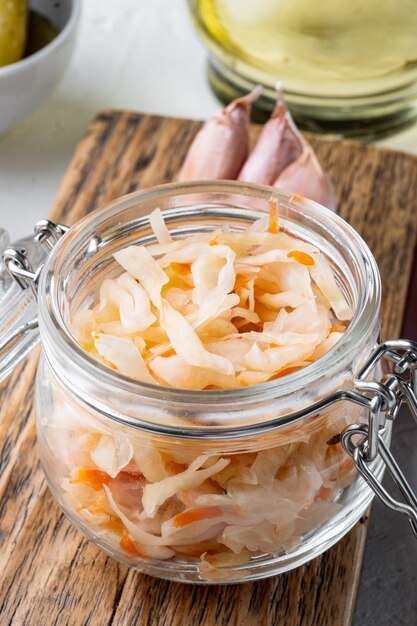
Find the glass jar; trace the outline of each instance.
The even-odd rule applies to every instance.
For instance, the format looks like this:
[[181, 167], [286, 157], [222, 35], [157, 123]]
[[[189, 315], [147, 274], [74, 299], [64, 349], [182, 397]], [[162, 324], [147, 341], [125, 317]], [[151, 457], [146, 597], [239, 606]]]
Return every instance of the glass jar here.
[[226, 102], [247, 92], [257, 83], [265, 86], [264, 96], [254, 106], [271, 111], [275, 101], [275, 86], [278, 80], [283, 84], [287, 102], [298, 123], [309, 130], [339, 132], [348, 136], [375, 135], [395, 129], [414, 120], [417, 113], [417, 6], [415, 0], [337, 0], [315, 0], [314, 5], [305, 0], [187, 0], [195, 27], [209, 51], [208, 77], [211, 85], [220, 99]]
[[[126, 196], [81, 220], [61, 237], [48, 255], [41, 271], [31, 273], [40, 278], [37, 290], [39, 328], [43, 350], [36, 383], [36, 415], [41, 459], [50, 489], [72, 523], [112, 557], [147, 574], [176, 581], [217, 583], [249, 581], [290, 570], [321, 554], [341, 538], [360, 519], [374, 493], [354, 469], [358, 462], [345, 453], [340, 434], [353, 424], [356, 437], [366, 432], [370, 409], [375, 418], [379, 447], [389, 444], [391, 403], [381, 404], [395, 384], [363, 383], [360, 389], [379, 390], [372, 400], [357, 392], [357, 375], [363, 365], [361, 381], [376, 364], [374, 375], [379, 381], [383, 368], [378, 358], [368, 358], [378, 342], [380, 327], [380, 281], [376, 263], [362, 238], [339, 217], [313, 202], [261, 186], [234, 182], [168, 184]], [[266, 212], [272, 194], [279, 206], [281, 228], [318, 247], [330, 260], [339, 283], [355, 313], [341, 340], [327, 353], [308, 367], [261, 385], [218, 391], [192, 391], [139, 383], [107, 367], [81, 348], [71, 333], [70, 320], [79, 307], [90, 302], [103, 279], [119, 274], [112, 254], [130, 244], [150, 244], [154, 239], [147, 215], [158, 205], [174, 238], [209, 231], [226, 224], [233, 230], [243, 229]], [[385, 457], [376, 454], [365, 465], [376, 482], [382, 475]], [[373, 446], [369, 435], [369, 447], [355, 448], [366, 454]], [[66, 230], [54, 225], [56, 238]], [[9, 269], [13, 253], [5, 256]]]

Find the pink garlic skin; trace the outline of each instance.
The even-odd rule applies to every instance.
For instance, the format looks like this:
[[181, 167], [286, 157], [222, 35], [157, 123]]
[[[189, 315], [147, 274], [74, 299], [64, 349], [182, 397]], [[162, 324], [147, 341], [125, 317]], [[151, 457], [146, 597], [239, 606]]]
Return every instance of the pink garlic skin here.
[[222, 179], [236, 179], [248, 153], [251, 103], [260, 96], [259, 89], [255, 90], [249, 94], [232, 102], [228, 107], [214, 114], [203, 126], [196, 136], [187, 154], [179, 175], [179, 181], [205, 179], [211, 180]]
[[281, 94], [279, 93], [277, 105], [269, 120], [264, 126], [254, 148], [239, 173], [238, 180], [268, 185], [272, 185], [286, 167], [302, 154], [303, 146], [300, 134], [283, 102]]
[[302, 155], [290, 164], [273, 183], [274, 186], [315, 201], [333, 211], [336, 207], [333, 186], [327, 175], [323, 171], [311, 146], [304, 141], [305, 143]]

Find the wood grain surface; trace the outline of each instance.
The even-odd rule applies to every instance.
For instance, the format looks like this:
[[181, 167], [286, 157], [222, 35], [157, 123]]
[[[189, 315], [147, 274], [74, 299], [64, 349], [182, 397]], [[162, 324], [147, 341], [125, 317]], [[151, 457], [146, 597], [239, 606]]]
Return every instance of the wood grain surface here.
[[[347, 626], [351, 621], [366, 534], [366, 519], [362, 520], [343, 540], [322, 556], [290, 573], [255, 583], [213, 588], [207, 586], [195, 587], [156, 580], [127, 569], [108, 557], [72, 527], [53, 500], [46, 486], [39, 460], [32, 406], [37, 354], [32, 354], [0, 390], [0, 625], [142, 626]], [[380, 268], [384, 287], [383, 324], [385, 337], [399, 336], [403, 318], [417, 229], [417, 158], [399, 153], [384, 151], [368, 145], [315, 137], [312, 141], [321, 161], [335, 182], [340, 213], [362, 234], [374, 253]], [[92, 122], [67, 171], [50, 218], [69, 224], [108, 201], [130, 191], [174, 180], [187, 148], [201, 123], [121, 112], [109, 111], [101, 114]]]

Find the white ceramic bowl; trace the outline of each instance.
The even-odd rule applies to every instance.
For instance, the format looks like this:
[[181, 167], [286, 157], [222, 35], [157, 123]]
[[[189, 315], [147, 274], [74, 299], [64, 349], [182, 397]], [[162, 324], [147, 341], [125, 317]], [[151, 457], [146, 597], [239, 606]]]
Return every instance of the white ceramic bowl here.
[[67, 65], [74, 47], [80, 12], [80, 0], [31, 0], [30, 7], [49, 19], [59, 32], [53, 41], [37, 52], [15, 63], [0, 68], [0, 135], [8, 130], [35, 110], [47, 97], [62, 75]]

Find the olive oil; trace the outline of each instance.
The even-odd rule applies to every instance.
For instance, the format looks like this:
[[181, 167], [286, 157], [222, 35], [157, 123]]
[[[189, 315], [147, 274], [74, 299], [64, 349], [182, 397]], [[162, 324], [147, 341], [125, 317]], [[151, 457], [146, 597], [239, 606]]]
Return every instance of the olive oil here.
[[188, 0], [199, 32], [211, 51], [211, 83], [221, 80], [243, 91], [252, 84], [259, 82], [266, 86], [269, 97], [277, 81], [282, 82], [290, 105], [304, 115], [335, 120], [347, 114], [357, 118], [390, 115], [403, 104], [408, 108], [417, 96], [417, 0]]

